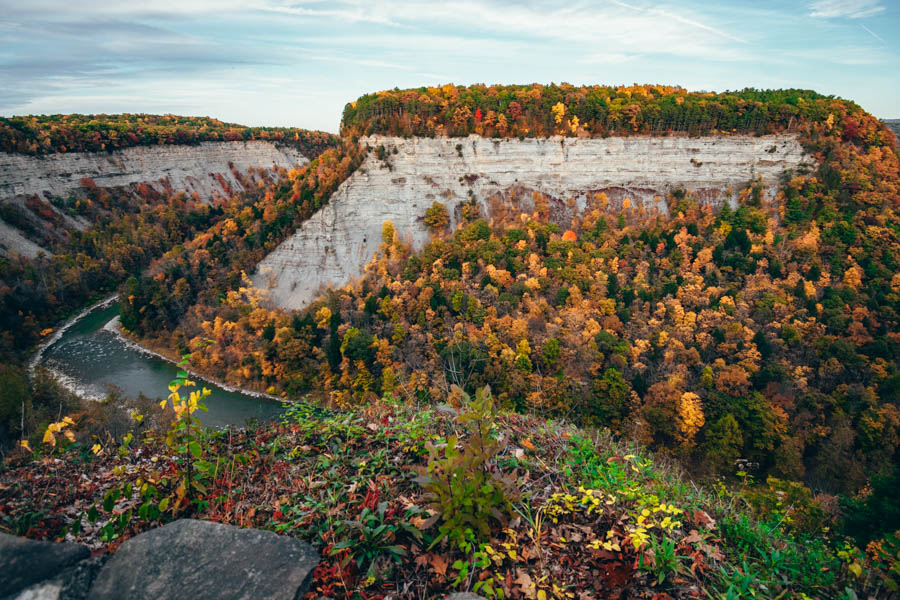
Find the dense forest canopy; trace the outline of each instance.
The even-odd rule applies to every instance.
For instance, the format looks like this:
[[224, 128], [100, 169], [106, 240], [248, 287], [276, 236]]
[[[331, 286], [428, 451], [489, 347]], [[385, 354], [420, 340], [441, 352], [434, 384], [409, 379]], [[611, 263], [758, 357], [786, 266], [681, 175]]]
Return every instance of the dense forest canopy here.
[[[472, 133], [488, 137], [540, 137], [554, 135], [599, 137], [609, 135], [688, 133], [746, 133], [763, 134], [796, 129], [805, 123], [837, 119], [844, 114], [862, 114], [862, 110], [854, 103], [800, 89], [774, 90], [747, 89], [724, 93], [690, 92], [680, 87], [653, 85], [616, 86], [574, 86], [565, 83], [558, 85], [486, 85], [427, 87], [403, 90], [395, 89], [364, 95], [344, 108], [342, 132], [365, 135], [374, 134], [405, 136], [464, 136]], [[870, 143], [883, 143], [885, 131], [878, 127], [867, 133], [874, 136]], [[853, 123], [847, 123], [851, 137], [856, 137]]]
[[8, 117], [0, 117], [0, 151], [36, 155], [60, 152], [98, 152], [130, 147], [172, 144], [194, 144], [202, 142], [264, 140], [296, 146], [305, 156], [312, 159], [325, 150], [338, 144], [338, 137], [330, 133], [296, 128], [252, 127], [223, 122], [213, 118], [170, 115], [133, 114], [89, 115], [76, 114], [60, 115], [35, 115]]

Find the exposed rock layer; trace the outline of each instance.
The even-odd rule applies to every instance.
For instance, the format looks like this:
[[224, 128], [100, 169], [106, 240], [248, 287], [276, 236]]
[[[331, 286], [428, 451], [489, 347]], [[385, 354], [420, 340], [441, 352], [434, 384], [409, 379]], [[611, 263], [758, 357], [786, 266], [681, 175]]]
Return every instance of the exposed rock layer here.
[[550, 197], [553, 216], [562, 223], [583, 207], [589, 194], [605, 192], [614, 207], [627, 198], [650, 209], [667, 210], [662, 198], [675, 189], [691, 190], [701, 201], [718, 204], [735, 199], [738, 189], [757, 177], [772, 185], [784, 170], [813, 164], [793, 135], [756, 136], [732, 136], [698, 137], [612, 137], [604, 139], [561, 138], [513, 140], [494, 140], [472, 136], [468, 138], [419, 138], [407, 139], [376, 136], [360, 140], [373, 148], [384, 145], [383, 160], [372, 151], [358, 170], [340, 186], [328, 204], [262, 261], [254, 278], [257, 286], [269, 286], [272, 304], [291, 309], [306, 307], [326, 286], [342, 286], [360, 275], [380, 243], [382, 222], [392, 220], [399, 234], [419, 249], [429, 237], [423, 220], [426, 209], [436, 200], [446, 203], [455, 224], [459, 205], [473, 197], [491, 214], [499, 197], [529, 211], [532, 189]]
[[242, 173], [252, 166], [270, 167], [274, 165], [289, 168], [309, 161], [296, 149], [291, 147], [276, 147], [274, 143], [263, 141], [246, 142], [209, 142], [196, 145], [171, 145], [128, 148], [107, 153], [60, 153], [41, 156], [0, 153], [0, 200], [6, 200], [12, 197], [35, 194], [65, 197], [80, 186], [80, 178], [89, 177], [100, 187], [126, 186], [146, 181], [162, 192], [167, 189], [196, 193], [206, 199], [223, 192], [222, 184], [215, 175], [221, 174], [225, 182], [237, 191], [242, 187], [230, 171], [229, 162]]
[[[279, 167], [290, 168], [308, 163], [307, 159], [294, 147], [277, 145], [266, 141], [245, 142], [209, 142], [196, 145], [171, 145], [128, 148], [107, 153], [74, 152], [35, 156], [0, 152], [0, 202], [16, 202], [24, 209], [23, 199], [35, 195], [48, 199], [68, 196], [78, 192], [82, 178], [89, 177], [100, 187], [129, 186], [145, 182], [159, 192], [174, 191], [197, 195], [204, 200], [227, 193], [226, 186], [236, 192], [244, 189], [231, 168], [245, 174], [249, 167]], [[0, 254], [5, 249], [33, 257], [40, 247], [24, 237], [19, 231], [0, 221]], [[58, 215], [71, 226], [80, 226], [61, 211]]]

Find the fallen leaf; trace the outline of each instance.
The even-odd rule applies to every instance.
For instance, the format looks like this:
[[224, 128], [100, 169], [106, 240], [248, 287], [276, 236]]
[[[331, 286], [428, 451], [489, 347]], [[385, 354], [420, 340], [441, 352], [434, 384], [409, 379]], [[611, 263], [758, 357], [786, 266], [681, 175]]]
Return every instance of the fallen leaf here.
[[692, 519], [694, 523], [701, 527], [705, 527], [711, 530], [715, 528], [716, 521], [706, 512], [700, 509], [692, 511]]
[[683, 542], [687, 543], [691, 543], [691, 544], [703, 541], [703, 538], [701, 537], [696, 529], [690, 531], [689, 535], [684, 538]]
[[442, 577], [446, 577], [446, 572], [449, 565], [449, 561], [441, 555], [435, 554], [431, 554], [427, 555], [430, 556], [429, 563], [435, 572]]
[[525, 598], [532, 599], [536, 598], [536, 588], [529, 574], [525, 571], [521, 569], [516, 569], [517, 575], [514, 582], [520, 589]]

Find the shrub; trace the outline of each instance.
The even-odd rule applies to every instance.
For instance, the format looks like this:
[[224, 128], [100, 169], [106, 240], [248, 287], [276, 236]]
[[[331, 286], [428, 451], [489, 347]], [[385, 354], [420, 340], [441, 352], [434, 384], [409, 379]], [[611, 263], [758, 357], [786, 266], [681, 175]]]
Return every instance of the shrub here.
[[495, 414], [489, 386], [478, 390], [474, 401], [459, 387], [453, 385], [453, 392], [463, 398], [468, 407], [457, 419], [467, 430], [467, 437], [463, 442], [455, 435], [448, 438], [445, 447], [437, 447], [429, 441], [424, 445], [429, 453], [428, 464], [416, 481], [423, 484], [431, 502], [430, 507], [439, 513], [442, 523], [433, 545], [445, 538], [460, 548], [466, 547], [470, 539], [486, 539], [490, 535], [492, 519], [505, 523], [512, 510], [511, 502], [517, 499], [517, 473], [502, 474], [496, 464], [496, 457], [506, 448], [506, 442], [497, 441], [492, 435]]

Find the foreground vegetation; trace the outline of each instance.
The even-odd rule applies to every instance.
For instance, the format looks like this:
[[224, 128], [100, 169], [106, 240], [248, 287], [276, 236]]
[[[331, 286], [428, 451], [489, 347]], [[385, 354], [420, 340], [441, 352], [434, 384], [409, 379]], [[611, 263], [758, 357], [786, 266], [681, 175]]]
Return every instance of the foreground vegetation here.
[[79, 418], [51, 425], [45, 444], [4, 464], [0, 473], [0, 529], [40, 539], [71, 539], [111, 552], [126, 538], [177, 517], [186, 515], [238, 525], [264, 528], [310, 541], [323, 556], [307, 597], [369, 598], [434, 597], [451, 590], [473, 590], [489, 598], [828, 598], [889, 597], [900, 576], [900, 546], [893, 535], [860, 549], [831, 529], [838, 524], [804, 488], [772, 478], [763, 486], [714, 484], [697, 487], [672, 462], [653, 457], [639, 447], [617, 441], [605, 431], [579, 429], [562, 423], [497, 411], [486, 389], [471, 399], [455, 388], [445, 405], [412, 405], [387, 397], [349, 411], [331, 412], [303, 403], [295, 404], [278, 424], [254, 426], [242, 431], [199, 432], [188, 421], [203, 397], [196, 392], [175, 401], [176, 424], [167, 435], [132, 422], [136, 430], [118, 438], [78, 432]]

